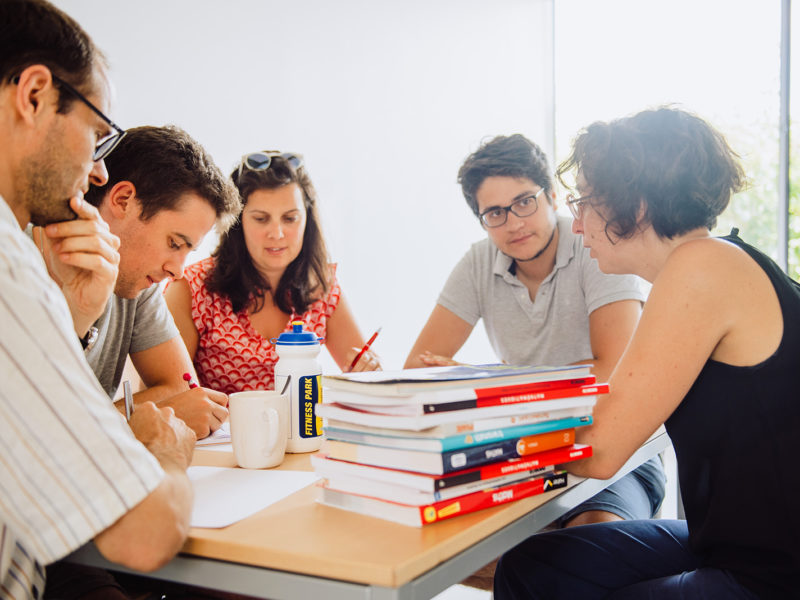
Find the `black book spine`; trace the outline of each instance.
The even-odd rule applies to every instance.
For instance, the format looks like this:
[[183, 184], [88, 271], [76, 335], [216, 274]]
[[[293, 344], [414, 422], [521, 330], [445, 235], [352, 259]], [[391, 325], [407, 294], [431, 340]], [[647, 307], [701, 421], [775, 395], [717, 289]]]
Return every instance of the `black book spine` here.
[[426, 414], [445, 412], [449, 411], [469, 409], [477, 407], [477, 401], [473, 399], [474, 400], [466, 400], [450, 402], [427, 404], [423, 405], [423, 412]]

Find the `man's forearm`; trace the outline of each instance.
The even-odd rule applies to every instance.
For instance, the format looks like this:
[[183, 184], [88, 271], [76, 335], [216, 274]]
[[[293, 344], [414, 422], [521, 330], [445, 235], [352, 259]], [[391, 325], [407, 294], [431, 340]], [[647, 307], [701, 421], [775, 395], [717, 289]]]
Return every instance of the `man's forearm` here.
[[157, 404], [161, 401], [174, 396], [188, 389], [186, 382], [180, 382], [159, 384], [142, 390], [134, 394], [133, 399], [136, 404], [149, 401], [153, 402]]
[[174, 464], [167, 464], [164, 478], [157, 488], [132, 510], [95, 538], [95, 543], [102, 555], [113, 562], [141, 571], [151, 571], [161, 567], [179, 551], [188, 535], [193, 496], [191, 484], [184, 470]]

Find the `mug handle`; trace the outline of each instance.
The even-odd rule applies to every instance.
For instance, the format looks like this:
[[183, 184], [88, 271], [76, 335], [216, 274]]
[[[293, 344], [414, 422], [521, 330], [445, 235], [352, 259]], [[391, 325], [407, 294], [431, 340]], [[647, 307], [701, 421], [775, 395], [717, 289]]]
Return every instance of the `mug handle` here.
[[280, 430], [279, 423], [279, 414], [277, 410], [273, 408], [264, 408], [265, 412], [262, 414], [262, 420], [265, 416], [268, 423], [268, 438], [271, 442], [268, 447], [264, 447], [264, 455], [268, 456], [272, 454], [276, 448], [279, 441], [279, 434]]

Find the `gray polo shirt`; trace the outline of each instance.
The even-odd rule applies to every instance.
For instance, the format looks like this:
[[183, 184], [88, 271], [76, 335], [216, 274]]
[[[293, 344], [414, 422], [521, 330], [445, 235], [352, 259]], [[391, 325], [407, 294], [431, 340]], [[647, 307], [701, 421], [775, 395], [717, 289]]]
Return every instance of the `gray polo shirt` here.
[[616, 301], [631, 299], [646, 301], [647, 283], [633, 275], [608, 275], [601, 272], [596, 261], [583, 246], [582, 238], [572, 233], [570, 219], [559, 215], [557, 222], [559, 236], [554, 270], [541, 283], [534, 301], [530, 299], [528, 290], [510, 270], [513, 260], [501, 253], [489, 239], [474, 243], [452, 272], [436, 302], [473, 326], [482, 318], [492, 346], [499, 358], [510, 364], [567, 364], [592, 358], [589, 330], [589, 315], [597, 308]]

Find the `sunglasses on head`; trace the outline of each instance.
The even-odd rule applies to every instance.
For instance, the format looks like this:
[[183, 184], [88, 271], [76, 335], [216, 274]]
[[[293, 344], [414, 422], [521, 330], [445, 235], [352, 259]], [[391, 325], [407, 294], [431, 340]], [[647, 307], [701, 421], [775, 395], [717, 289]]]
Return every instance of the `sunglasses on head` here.
[[267, 170], [272, 164], [273, 157], [280, 157], [287, 161], [291, 168], [295, 170], [300, 167], [303, 163], [302, 157], [294, 153], [273, 151], [262, 151], [244, 155], [241, 159], [236, 179], [240, 178], [242, 173], [245, 168], [253, 171], [260, 171]]

